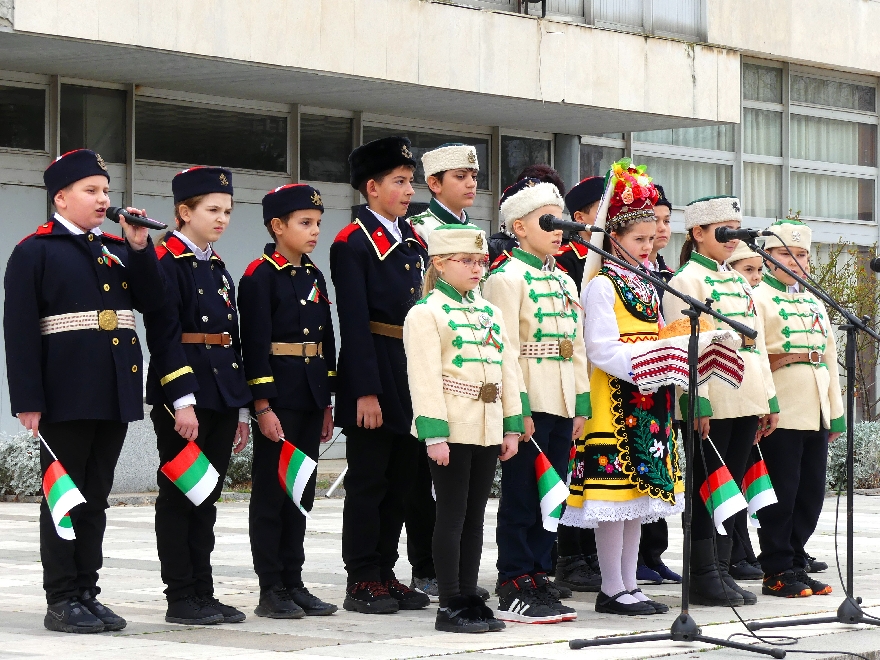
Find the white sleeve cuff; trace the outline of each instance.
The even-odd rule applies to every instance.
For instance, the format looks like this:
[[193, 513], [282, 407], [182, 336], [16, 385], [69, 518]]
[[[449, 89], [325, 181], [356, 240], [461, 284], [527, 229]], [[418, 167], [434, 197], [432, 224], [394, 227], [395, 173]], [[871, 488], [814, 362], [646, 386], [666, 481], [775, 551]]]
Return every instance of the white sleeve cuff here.
[[447, 437], [436, 437], [434, 438], [426, 438], [425, 441], [426, 446], [429, 446], [449, 441]]
[[196, 399], [194, 393], [191, 393], [177, 399], [173, 402], [173, 406], [174, 410], [178, 410], [190, 406], [196, 406]]
[[249, 408], [239, 408], [239, 423], [248, 423], [250, 420], [250, 413]]

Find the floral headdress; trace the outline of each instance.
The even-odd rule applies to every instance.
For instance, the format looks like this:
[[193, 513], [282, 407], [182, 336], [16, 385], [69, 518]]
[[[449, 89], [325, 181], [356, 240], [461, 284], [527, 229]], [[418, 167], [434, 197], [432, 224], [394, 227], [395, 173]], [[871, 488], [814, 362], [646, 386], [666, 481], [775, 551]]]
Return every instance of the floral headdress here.
[[607, 222], [607, 230], [618, 232], [631, 223], [654, 220], [654, 206], [660, 198], [659, 192], [654, 185], [645, 165], [634, 166], [628, 157], [613, 163], [606, 177], [606, 191], [611, 183], [611, 197], [608, 209]]

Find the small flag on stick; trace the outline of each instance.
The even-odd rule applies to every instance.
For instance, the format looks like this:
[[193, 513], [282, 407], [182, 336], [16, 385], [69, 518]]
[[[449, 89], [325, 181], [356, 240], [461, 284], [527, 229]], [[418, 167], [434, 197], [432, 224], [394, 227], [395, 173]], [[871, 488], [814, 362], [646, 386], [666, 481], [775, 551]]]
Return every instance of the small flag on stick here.
[[562, 512], [562, 505], [568, 497], [568, 490], [556, 471], [536, 442], [532, 440], [538, 450], [538, 454], [535, 460], [535, 466], [542, 521], [543, 526], [547, 531], [556, 532]]
[[316, 469], [317, 463], [291, 443], [282, 438], [282, 444], [278, 472], [280, 484], [287, 494], [303, 514], [308, 518], [308, 513], [301, 505], [302, 495], [309, 480]]
[[700, 495], [714, 521], [718, 534], [727, 535], [722, 523], [738, 512], [747, 508], [748, 504], [728, 469], [721, 458], [711, 440], [707, 438], [718, 456], [721, 466], [712, 473], [700, 488]]
[[185, 448], [173, 459], [161, 467], [161, 472], [179, 488], [194, 505], [198, 506], [203, 503], [215, 488], [220, 477], [218, 473], [195, 442], [188, 442]]
[[44, 495], [59, 537], [65, 540], [72, 540], [76, 539], [69, 512], [74, 506], [87, 502], [50, 448], [41, 434], [40, 439], [54, 460], [49, 466], [44, 475], [42, 485]]
[[761, 526], [757, 516], [757, 511], [763, 507], [779, 502], [771, 482], [763, 456], [759, 445], [757, 445], [758, 460], [751, 465], [745, 474], [742, 485], [742, 490], [748, 503], [749, 523], [757, 529]]

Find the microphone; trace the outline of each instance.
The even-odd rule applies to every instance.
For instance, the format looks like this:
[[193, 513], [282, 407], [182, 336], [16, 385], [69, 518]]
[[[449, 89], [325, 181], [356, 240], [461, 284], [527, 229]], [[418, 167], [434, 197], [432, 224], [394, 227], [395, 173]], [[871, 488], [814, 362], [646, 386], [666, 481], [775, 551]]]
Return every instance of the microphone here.
[[129, 224], [155, 230], [160, 230], [167, 229], [168, 225], [164, 223], [142, 216], [129, 213], [124, 208], [116, 207], [109, 207], [105, 213], [107, 218], [115, 222], [119, 223], [119, 216], [122, 216]]
[[562, 220], [551, 214], [544, 214], [539, 219], [539, 225], [542, 230], [549, 232], [560, 230], [564, 231], [577, 232], [584, 231], [605, 233], [603, 229], [593, 225], [588, 225], [571, 221]]
[[869, 262], [869, 267], [872, 271], [876, 272], [880, 272], [880, 257], [876, 257]]
[[766, 230], [756, 230], [743, 228], [739, 229], [732, 229], [728, 227], [718, 227], [715, 231], [715, 238], [720, 243], [726, 243], [732, 240], [737, 240], [750, 241], [759, 236], [772, 236], [773, 232]]

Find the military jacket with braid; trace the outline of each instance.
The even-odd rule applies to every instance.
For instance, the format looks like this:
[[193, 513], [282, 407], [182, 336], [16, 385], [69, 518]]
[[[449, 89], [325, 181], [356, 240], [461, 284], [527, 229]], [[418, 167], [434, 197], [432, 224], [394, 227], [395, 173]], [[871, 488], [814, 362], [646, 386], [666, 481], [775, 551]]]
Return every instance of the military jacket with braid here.
[[[698, 415], [723, 419], [763, 415], [780, 411], [768, 360], [762, 325], [758, 319], [752, 289], [741, 275], [733, 269], [722, 269], [717, 262], [694, 251], [690, 259], [676, 273], [669, 283], [674, 288], [701, 301], [712, 299], [714, 310], [759, 332], [752, 348], [742, 346], [739, 351], [745, 365], [743, 382], [739, 389], [734, 389], [717, 378], [698, 388], [699, 396]], [[684, 316], [681, 310], [686, 306], [677, 297], [665, 296], [663, 300], [663, 317], [668, 325]], [[717, 330], [731, 329], [722, 322], [710, 317], [710, 321]], [[686, 395], [679, 392], [682, 416], [686, 414]]]
[[455, 216], [446, 209], [434, 198], [432, 198], [426, 211], [410, 217], [409, 220], [411, 227], [416, 234], [426, 243], [431, 232], [439, 226], [447, 224], [467, 224], [469, 221], [465, 212], [465, 222]]
[[814, 351], [821, 356], [816, 363], [795, 363], [782, 366], [772, 373], [780, 409], [778, 428], [815, 431], [822, 428], [841, 433], [845, 430], [844, 411], [840, 387], [835, 336], [824, 305], [811, 292], [789, 293], [785, 284], [766, 273], [761, 284], [755, 291], [754, 298], [763, 326], [768, 354], [807, 353]]
[[[590, 416], [589, 377], [583, 335], [583, 312], [578, 302], [575, 284], [568, 275], [555, 267], [555, 260], [549, 256], [546, 266], [538, 257], [514, 247], [511, 257], [494, 269], [484, 283], [483, 292], [485, 299], [500, 308], [510, 337], [511, 347], [517, 356], [527, 394], [523, 399], [523, 415], [530, 415], [533, 411], [553, 414], [561, 417]], [[567, 348], [559, 354], [551, 357], [525, 357], [522, 353], [523, 344], [536, 342], [556, 343]]]
[[[450, 442], [488, 446], [501, 444], [504, 433], [512, 432], [523, 433], [523, 426], [519, 371], [500, 309], [469, 292], [464, 297], [442, 279], [437, 281], [436, 288], [418, 302], [408, 313], [404, 325], [404, 344], [407, 356], [408, 374], [414, 417], [412, 433], [421, 440], [444, 437]], [[475, 387], [489, 384], [497, 398], [491, 403], [463, 392], [467, 384]], [[449, 379], [444, 389], [444, 379]]]

